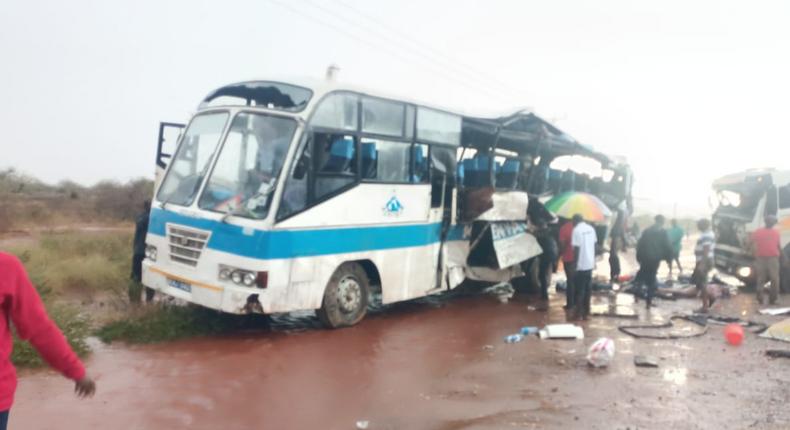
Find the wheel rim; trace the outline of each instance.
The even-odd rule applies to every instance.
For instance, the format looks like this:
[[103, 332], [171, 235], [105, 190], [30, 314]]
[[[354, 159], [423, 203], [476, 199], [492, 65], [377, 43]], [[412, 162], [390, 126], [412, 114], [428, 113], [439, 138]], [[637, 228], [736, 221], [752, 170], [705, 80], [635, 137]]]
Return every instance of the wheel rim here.
[[362, 289], [358, 281], [354, 277], [348, 276], [340, 280], [338, 284], [338, 304], [341, 311], [345, 313], [350, 313], [354, 312], [359, 308], [362, 298]]

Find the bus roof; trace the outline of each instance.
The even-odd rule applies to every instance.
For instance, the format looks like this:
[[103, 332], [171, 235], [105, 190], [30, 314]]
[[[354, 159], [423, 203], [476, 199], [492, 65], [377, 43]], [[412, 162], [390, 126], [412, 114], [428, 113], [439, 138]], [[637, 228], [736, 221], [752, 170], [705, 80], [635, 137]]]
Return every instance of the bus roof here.
[[230, 84], [213, 91], [204, 99], [204, 103], [220, 95], [238, 96], [245, 91], [260, 91], [260, 88], [253, 89], [256, 83], [272, 83], [298, 87], [311, 91], [311, 97], [298, 111], [312, 108], [327, 94], [338, 91], [345, 91], [403, 102], [451, 113], [462, 117], [462, 145], [472, 147], [496, 147], [523, 155], [540, 154], [549, 154], [553, 157], [565, 155], [580, 155], [592, 158], [600, 162], [606, 167], [617, 170], [626, 168], [627, 164], [624, 159], [614, 159], [581, 143], [549, 122], [535, 114], [526, 110], [519, 110], [507, 115], [495, 117], [473, 114], [463, 109], [449, 108], [375, 90], [338, 81], [299, 77], [290, 77], [282, 79], [257, 79]]
[[790, 183], [790, 170], [778, 170], [774, 168], [760, 168], [756, 169], [751, 169], [726, 175], [717, 179], [713, 183], [713, 188], [716, 189], [726, 188], [730, 186], [741, 184], [748, 179], [761, 177], [770, 176], [773, 184], [779, 186], [780, 186]]

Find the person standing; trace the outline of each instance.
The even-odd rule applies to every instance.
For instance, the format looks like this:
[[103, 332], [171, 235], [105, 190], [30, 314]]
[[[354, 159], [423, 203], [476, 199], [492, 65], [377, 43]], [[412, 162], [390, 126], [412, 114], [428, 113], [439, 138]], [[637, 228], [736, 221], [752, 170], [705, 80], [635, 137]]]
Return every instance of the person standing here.
[[538, 224], [538, 229], [536, 232], [536, 238], [543, 252], [538, 256], [538, 279], [540, 287], [540, 297], [541, 303], [538, 310], [548, 310], [548, 289], [558, 256], [558, 247], [551, 230], [546, 222], [543, 221]]
[[654, 224], [643, 232], [637, 244], [637, 251], [636, 255], [637, 261], [640, 265], [640, 280], [646, 287], [646, 307], [649, 309], [652, 305], [652, 300], [654, 296], [657, 285], [657, 271], [662, 261], [669, 260], [672, 255], [672, 250], [667, 233], [664, 229], [665, 217], [662, 215], [656, 215]]
[[75, 391], [79, 397], [89, 397], [95, 393], [95, 382], [87, 375], [83, 365], [53, 321], [49, 318], [37, 291], [31, 283], [21, 261], [12, 255], [0, 252], [0, 295], [2, 302], [0, 313], [2, 321], [0, 325], [0, 353], [2, 357], [0, 364], [0, 430], [6, 430], [9, 412], [12, 405], [17, 383], [16, 373], [10, 358], [13, 346], [10, 324], [12, 323], [19, 338], [30, 342], [47, 363], [69, 379], [75, 381]]
[[772, 227], [776, 226], [777, 220], [775, 216], [769, 215], [764, 218], [765, 227], [755, 230], [751, 235], [751, 239], [755, 261], [754, 265], [756, 274], [756, 296], [760, 305], [764, 304], [763, 293], [766, 281], [770, 281], [769, 296], [769, 304], [775, 304], [778, 296], [780, 281], [779, 276], [781, 249], [780, 233]]
[[696, 286], [700, 294], [702, 302], [702, 307], [697, 311], [701, 313], [707, 313], [712, 302], [712, 298], [708, 291], [707, 285], [708, 283], [708, 274], [713, 267], [715, 240], [715, 236], [711, 229], [710, 221], [706, 219], [701, 219], [697, 222], [697, 226], [700, 233], [695, 246], [696, 265], [692, 277], [692, 281]]
[[685, 232], [678, 224], [677, 219], [671, 219], [671, 228], [667, 230], [667, 232], [672, 250], [672, 255], [671, 259], [667, 261], [669, 266], [669, 274], [670, 280], [673, 276], [673, 262], [677, 264], [679, 276], [683, 274], [683, 270], [679, 259], [679, 255], [682, 247], [682, 242]]
[[[142, 263], [145, 258], [146, 238], [149, 224], [150, 208], [150, 201], [146, 200], [143, 204], [143, 211], [137, 216], [133, 244], [132, 269], [131, 277], [132, 281], [129, 285], [128, 292], [131, 303], [139, 303], [142, 286]], [[145, 287], [146, 302], [150, 302], [154, 299], [155, 290]]]
[[575, 271], [574, 249], [571, 243], [574, 226], [573, 222], [569, 220], [563, 224], [559, 231], [559, 250], [564, 272], [566, 276], [566, 303], [564, 308], [571, 311], [574, 307], [575, 297], [574, 281]]
[[586, 320], [590, 312], [591, 289], [592, 273], [595, 267], [595, 249], [597, 241], [597, 236], [593, 227], [585, 222], [580, 214], [573, 215], [573, 222], [574, 226], [572, 234], [571, 244], [573, 247], [575, 266], [574, 286], [575, 292], [575, 308], [571, 319], [581, 319]]
[[621, 266], [618, 252], [625, 247], [625, 232], [626, 214], [625, 209], [620, 208], [617, 212], [617, 215], [612, 229], [609, 252], [610, 277], [610, 281], [613, 285], [617, 281], [621, 273]]

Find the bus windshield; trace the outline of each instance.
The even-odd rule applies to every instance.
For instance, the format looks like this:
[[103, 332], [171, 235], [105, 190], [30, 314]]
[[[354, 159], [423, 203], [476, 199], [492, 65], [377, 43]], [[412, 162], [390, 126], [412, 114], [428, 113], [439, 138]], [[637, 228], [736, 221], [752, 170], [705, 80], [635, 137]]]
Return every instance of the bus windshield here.
[[160, 188], [157, 197], [161, 202], [187, 206], [193, 203], [196, 194], [209, 168], [211, 159], [218, 144], [229, 115], [225, 112], [217, 112], [197, 115], [193, 118], [183, 137], [180, 145], [175, 155], [170, 169]]
[[297, 124], [293, 119], [255, 113], [241, 112], [234, 118], [212, 173], [199, 202], [199, 208], [258, 219], [266, 217], [277, 178], [282, 168], [287, 150], [295, 132]]

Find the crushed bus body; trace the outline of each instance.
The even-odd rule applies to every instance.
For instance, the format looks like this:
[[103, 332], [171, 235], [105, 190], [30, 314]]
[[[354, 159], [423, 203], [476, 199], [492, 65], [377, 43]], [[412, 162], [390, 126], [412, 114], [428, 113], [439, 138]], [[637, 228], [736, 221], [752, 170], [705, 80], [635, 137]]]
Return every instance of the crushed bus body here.
[[[252, 81], [222, 87], [207, 96], [182, 133], [174, 154], [162, 154], [162, 132], [157, 160], [159, 178], [151, 211], [143, 280], [146, 286], [191, 303], [231, 313], [315, 310], [326, 327], [341, 327], [359, 323], [376, 293], [384, 304], [416, 298], [454, 288], [467, 279], [491, 282], [507, 281], [522, 274], [521, 263], [543, 252], [529, 230], [527, 215], [540, 214], [541, 203], [562, 191], [585, 191], [597, 195], [612, 208], [631, 211], [629, 166], [585, 147], [534, 114], [521, 112], [502, 118], [475, 118], [401, 99], [387, 98], [333, 82], [299, 83]], [[593, 177], [551, 167], [553, 161], [566, 156], [586, 156], [599, 163], [608, 176]]]

